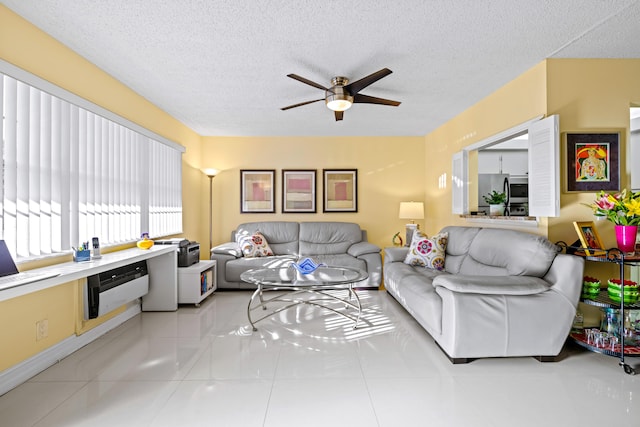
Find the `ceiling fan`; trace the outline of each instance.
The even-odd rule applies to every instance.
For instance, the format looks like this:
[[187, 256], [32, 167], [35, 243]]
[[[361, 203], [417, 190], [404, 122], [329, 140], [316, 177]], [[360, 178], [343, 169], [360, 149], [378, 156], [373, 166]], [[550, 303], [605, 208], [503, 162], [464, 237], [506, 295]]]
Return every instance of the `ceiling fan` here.
[[396, 106], [400, 105], [400, 102], [361, 94], [359, 92], [373, 83], [392, 73], [390, 69], [384, 68], [352, 83], [345, 77], [340, 76], [334, 77], [331, 81], [331, 87], [327, 88], [319, 84], [302, 77], [295, 74], [289, 74], [286, 76], [325, 91], [325, 97], [288, 106], [281, 108], [282, 111], [324, 100], [328, 108], [334, 111], [336, 121], [343, 120], [344, 111], [351, 107], [352, 103], [363, 103]]

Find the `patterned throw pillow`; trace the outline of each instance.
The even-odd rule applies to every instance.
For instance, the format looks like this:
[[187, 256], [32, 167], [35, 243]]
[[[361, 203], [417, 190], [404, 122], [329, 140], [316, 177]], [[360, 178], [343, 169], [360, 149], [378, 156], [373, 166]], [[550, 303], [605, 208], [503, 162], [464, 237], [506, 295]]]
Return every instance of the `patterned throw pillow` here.
[[437, 270], [444, 270], [445, 264], [445, 253], [448, 237], [448, 232], [444, 232], [436, 235], [429, 239], [421, 230], [415, 230], [412, 240], [409, 252], [405, 258], [404, 263], [415, 266], [420, 266]]
[[252, 235], [247, 235], [239, 237], [238, 240], [239, 245], [242, 252], [245, 257], [259, 257], [270, 256], [274, 255], [273, 251], [271, 250], [265, 237], [260, 233], [260, 232], [256, 232]]

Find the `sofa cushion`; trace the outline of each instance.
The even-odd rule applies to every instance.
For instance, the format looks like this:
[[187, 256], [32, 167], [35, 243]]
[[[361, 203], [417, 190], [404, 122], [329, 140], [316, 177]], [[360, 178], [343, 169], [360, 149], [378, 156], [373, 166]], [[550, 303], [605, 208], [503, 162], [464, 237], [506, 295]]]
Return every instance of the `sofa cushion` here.
[[225, 265], [224, 272], [225, 280], [228, 282], [241, 282], [240, 275], [244, 272], [250, 269], [265, 268], [276, 268], [286, 266], [296, 261], [295, 257], [283, 255], [285, 256], [258, 257], [250, 258], [244, 257], [227, 261]]
[[441, 297], [436, 293], [432, 283], [432, 279], [441, 275], [448, 275], [444, 272], [425, 268], [418, 268], [399, 262], [393, 262], [385, 265], [384, 275], [385, 289], [396, 298], [398, 302], [408, 310], [428, 332], [438, 336], [441, 332], [442, 304]]
[[430, 238], [420, 230], [416, 229], [413, 234], [410, 249], [403, 263], [411, 265], [426, 267], [431, 269], [440, 270], [444, 270], [445, 262], [445, 253], [448, 236], [447, 232], [440, 233]]
[[361, 241], [362, 241], [362, 231], [358, 224], [341, 222], [304, 222], [300, 224], [299, 248], [301, 257], [319, 255], [346, 254], [350, 246]]
[[256, 232], [251, 235], [241, 235], [238, 239], [238, 243], [241, 249], [242, 253], [245, 257], [261, 257], [272, 256], [274, 254], [270, 247], [266, 238], [259, 232]]
[[544, 237], [519, 231], [500, 229], [481, 229], [474, 238], [469, 248], [468, 256], [463, 262], [460, 268], [460, 274], [483, 275], [524, 275], [541, 277], [545, 275], [557, 254], [556, 246]]
[[232, 256], [237, 258], [243, 256], [242, 251], [239, 244], [235, 242], [227, 242], [217, 246], [211, 249], [211, 253], [214, 254], [227, 255]]
[[481, 228], [470, 227], [450, 226], [442, 229], [441, 232], [447, 232], [449, 236], [446, 249], [446, 258], [445, 269], [448, 273], [455, 274], [459, 273], [463, 261], [467, 256], [470, 246], [480, 229]]
[[362, 241], [364, 242], [359, 242], [354, 244], [350, 246], [347, 252], [350, 255], [354, 257], [359, 257], [363, 255], [380, 253], [380, 248], [376, 245], [368, 242]]
[[330, 255], [316, 255], [312, 256], [313, 261], [317, 263], [323, 263], [329, 266], [346, 267], [355, 268], [367, 272], [367, 266], [365, 261], [351, 256], [346, 254], [332, 254]]
[[445, 270], [452, 274], [463, 274], [489, 276], [512, 275], [525, 275], [541, 277], [547, 272], [556, 256], [556, 247], [544, 237], [520, 231], [503, 229], [450, 226], [442, 229], [441, 232], [449, 232], [449, 238], [446, 250], [446, 261]]
[[499, 276], [455, 275], [446, 274], [434, 278], [433, 283], [433, 287], [444, 287], [454, 292], [483, 294], [488, 295], [532, 295], [547, 291], [551, 285], [542, 278], [527, 276]]
[[265, 237], [268, 242], [271, 249], [275, 255], [296, 255], [298, 252], [298, 243], [299, 225], [297, 222], [275, 221], [264, 221], [262, 222], [253, 222], [240, 224], [232, 234], [232, 241], [238, 241], [238, 236], [249, 235], [259, 232]]

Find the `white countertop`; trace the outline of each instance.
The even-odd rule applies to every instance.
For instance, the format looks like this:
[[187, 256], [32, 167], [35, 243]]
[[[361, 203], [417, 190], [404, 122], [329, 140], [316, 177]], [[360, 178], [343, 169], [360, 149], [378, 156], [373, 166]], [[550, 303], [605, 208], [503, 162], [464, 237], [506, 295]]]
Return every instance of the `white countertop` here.
[[138, 248], [133, 248], [104, 254], [101, 258], [83, 262], [69, 262], [53, 265], [38, 269], [30, 270], [35, 272], [42, 271], [57, 273], [57, 276], [5, 289], [0, 289], [0, 301], [6, 300], [32, 293], [56, 286], [136, 262], [156, 257], [168, 253], [178, 251], [175, 245], [155, 245], [146, 251]]

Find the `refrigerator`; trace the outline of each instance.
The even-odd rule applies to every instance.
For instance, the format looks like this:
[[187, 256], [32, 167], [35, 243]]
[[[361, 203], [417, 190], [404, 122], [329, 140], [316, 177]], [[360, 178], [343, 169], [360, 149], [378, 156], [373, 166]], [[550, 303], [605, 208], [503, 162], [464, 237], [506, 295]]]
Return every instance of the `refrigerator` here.
[[478, 211], [483, 212], [487, 215], [489, 215], [489, 205], [485, 202], [483, 197], [494, 190], [500, 192], [507, 192], [509, 181], [509, 174], [478, 174]]

